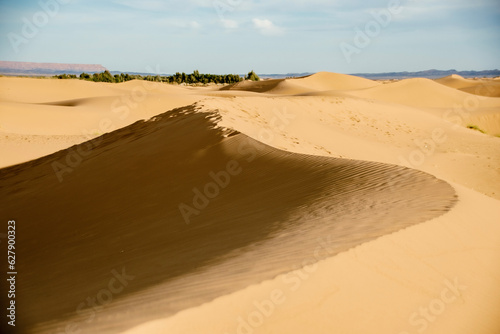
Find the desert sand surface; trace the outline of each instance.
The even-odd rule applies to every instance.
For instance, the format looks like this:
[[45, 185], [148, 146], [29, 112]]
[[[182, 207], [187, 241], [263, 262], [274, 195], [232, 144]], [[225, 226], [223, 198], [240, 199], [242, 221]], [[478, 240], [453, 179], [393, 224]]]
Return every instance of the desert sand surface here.
[[391, 333], [500, 333], [500, 222], [500, 104], [498, 80], [472, 80], [454, 76], [436, 80], [412, 79], [384, 83], [336, 73], [321, 72], [304, 78], [245, 82], [223, 87], [188, 87], [138, 81], [114, 84], [69, 80], [14, 78], [0, 77], [0, 173], [1, 215], [4, 220], [16, 219], [17, 231], [19, 330], [24, 333]]
[[434, 80], [439, 83], [449, 87], [458, 89], [462, 91], [478, 95], [486, 96], [491, 97], [500, 97], [500, 87], [498, 84], [498, 78], [486, 78], [468, 79], [464, 78], [459, 75], [454, 74], [443, 78], [438, 79]]

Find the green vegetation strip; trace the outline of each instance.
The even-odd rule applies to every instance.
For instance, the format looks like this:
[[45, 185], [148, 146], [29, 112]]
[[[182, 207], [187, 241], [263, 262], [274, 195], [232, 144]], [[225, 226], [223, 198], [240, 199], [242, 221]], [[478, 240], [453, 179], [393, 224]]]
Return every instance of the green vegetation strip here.
[[240, 75], [234, 74], [219, 75], [213, 74], [200, 74], [198, 70], [195, 70], [192, 74], [180, 73], [178, 72], [174, 75], [165, 76], [155, 75], [146, 75], [148, 76], [124, 74], [124, 73], [112, 75], [108, 70], [101, 73], [87, 74], [89, 73], [82, 73], [78, 76], [73, 74], [66, 74], [56, 75], [53, 77], [60, 79], [77, 79], [98, 82], [118, 83], [133, 80], [144, 80], [158, 82], [184, 84], [198, 84], [196, 83], [207, 84], [211, 83], [220, 84], [230, 84], [239, 82], [245, 80], [257, 81], [261, 79], [258, 76], [253, 70], [249, 72], [245, 78], [241, 77]]

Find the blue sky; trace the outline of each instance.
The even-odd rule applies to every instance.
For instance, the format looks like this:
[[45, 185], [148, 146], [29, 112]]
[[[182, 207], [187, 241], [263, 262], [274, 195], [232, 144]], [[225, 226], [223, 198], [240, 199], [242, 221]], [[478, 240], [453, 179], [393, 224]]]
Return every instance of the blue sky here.
[[[185, 72], [189, 73], [196, 69], [206, 73], [245, 73], [252, 69], [259, 73], [281, 73], [329, 71], [343, 73], [407, 71], [434, 69], [480, 70], [500, 68], [500, 0], [303, 0], [114, 0], [0, 0], [0, 60], [41, 62], [78, 63], [101, 64], [111, 70], [146, 72], [148, 68], [159, 69], [161, 73]], [[383, 20], [377, 21], [373, 13], [382, 15]]]

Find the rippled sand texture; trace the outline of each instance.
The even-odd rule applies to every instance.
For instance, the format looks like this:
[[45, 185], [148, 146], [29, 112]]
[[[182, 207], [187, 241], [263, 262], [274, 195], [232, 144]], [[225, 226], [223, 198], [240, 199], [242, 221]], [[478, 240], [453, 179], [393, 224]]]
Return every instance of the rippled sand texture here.
[[[500, 139], [493, 136], [499, 128], [500, 103], [497, 97], [470, 94], [466, 89], [483, 83], [454, 77], [440, 80], [412, 79], [388, 84], [332, 73], [320, 73], [306, 78], [242, 83], [222, 88], [192, 88], [137, 82], [106, 84], [67, 80], [45, 80], [2, 78], [2, 143], [0, 147], [6, 158], [0, 171], [1, 217], [17, 221], [18, 294], [20, 330], [29, 333], [58, 333], [70, 328], [86, 333], [237, 333], [245, 320], [252, 333], [297, 332], [331, 333], [334, 329], [354, 333], [416, 330], [407, 317], [422, 304], [427, 304], [455, 277], [470, 288], [460, 296], [463, 306], [449, 306], [450, 319], [469, 313], [453, 324], [448, 319], [440, 319], [428, 332], [473, 328], [484, 334], [496, 328], [493, 322], [484, 321], [498, 309], [499, 251], [499, 185]], [[248, 325], [248, 315], [255, 311], [255, 305], [278, 289], [287, 297], [258, 326]], [[472, 100], [477, 107], [456, 123], [445, 114], [454, 104]], [[487, 135], [466, 127], [471, 120], [488, 131]], [[33, 95], [20, 92], [22, 86], [34, 89]], [[479, 307], [488, 308], [481, 314], [469, 312]], [[418, 150], [424, 161], [415, 164]], [[372, 321], [357, 320], [355, 313]]]

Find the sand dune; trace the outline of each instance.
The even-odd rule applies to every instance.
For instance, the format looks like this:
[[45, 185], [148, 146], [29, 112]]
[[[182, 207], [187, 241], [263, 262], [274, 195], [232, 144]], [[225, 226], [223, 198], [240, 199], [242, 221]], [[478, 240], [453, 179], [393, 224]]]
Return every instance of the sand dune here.
[[[221, 92], [234, 92], [236, 91], [248, 93], [270, 94], [283, 95], [293, 95], [304, 94], [315, 90], [309, 87], [305, 87], [301, 85], [298, 79], [272, 79], [274, 80], [254, 81], [245, 81], [226, 86], [220, 89]], [[250, 96], [247, 94], [243, 94], [244, 96]], [[242, 94], [238, 94], [241, 96]]]
[[500, 291], [499, 285], [500, 269], [498, 265], [500, 236], [498, 202], [458, 186], [460, 202], [451, 212], [431, 221], [379, 239], [312, 265], [314, 250], [304, 253], [302, 259], [309, 265], [288, 273], [216, 299], [209, 303], [183, 311], [172, 317], [150, 322], [129, 330], [124, 334], [153, 333], [193, 333], [198, 332], [223, 333], [325, 333], [419, 333], [493, 334], [499, 332], [500, 324], [497, 319], [500, 303], [498, 298]]
[[[1, 131], [9, 133], [44, 135], [82, 135], [95, 130], [99, 134], [106, 132], [102, 128], [117, 129], [141, 119], [146, 119], [170, 109], [192, 103], [200, 99], [184, 89], [168, 85], [134, 80], [129, 82], [118, 84], [96, 83], [78, 80], [30, 79], [23, 83], [21, 78], [1, 78], [0, 82], [2, 86], [7, 86], [0, 98], [0, 105], [2, 109], [1, 120]], [[23, 90], [33, 91], [37, 94], [21, 94]], [[101, 123], [112, 123], [102, 127]]]
[[394, 104], [418, 109], [420, 114], [422, 110], [464, 127], [477, 127], [483, 132], [495, 136], [500, 135], [500, 100], [496, 98], [490, 98], [497, 95], [496, 91], [500, 86], [492, 82], [477, 83], [473, 86], [458, 89], [447, 87], [427, 79], [409, 79], [390, 83], [379, 86], [365, 89], [338, 91], [340, 90], [311, 91], [303, 92], [295, 95], [312, 97], [360, 98], [376, 101], [379, 105], [383, 103]]
[[[114, 94], [118, 95], [120, 91], [115, 85], [103, 83], [96, 83], [87, 81], [73, 80], [44, 79], [26, 78], [20, 78], [2, 77], [0, 81], [0, 101], [32, 103], [43, 103], [62, 100], [68, 100], [78, 98], [110, 95]], [[25, 94], [28, 90], [29, 94]]]
[[[447, 177], [449, 181], [459, 183], [500, 200], [499, 186], [489, 181], [498, 177], [498, 171], [491, 167], [500, 164], [499, 138], [495, 138], [464, 127], [471, 120], [458, 117], [463, 110], [445, 109], [434, 114], [419, 108], [349, 97], [327, 96], [301, 96], [273, 98], [255, 97], [237, 97], [230, 99], [208, 99], [199, 103], [206, 109], [219, 112], [222, 116], [221, 125], [230, 128], [234, 128], [255, 139], [281, 149], [307, 154], [342, 157], [398, 164], [417, 169], [442, 177]], [[491, 126], [498, 126], [500, 121], [490, 122]], [[452, 167], [458, 163], [462, 168]], [[483, 177], [473, 177], [477, 174]], [[493, 117], [500, 114], [496, 112]]]
[[449, 87], [458, 89], [465, 92], [478, 95], [490, 97], [500, 97], [500, 84], [498, 81], [491, 79], [466, 79], [458, 75], [453, 75], [438, 79], [434, 80], [441, 84], [445, 85]]
[[321, 72], [302, 78], [292, 79], [294, 83], [302, 85], [310, 89], [325, 91], [326, 90], [354, 90], [375, 87], [381, 85], [378, 82], [371, 80], [349, 75], [326, 72]]
[[[478, 92], [482, 90], [489, 91], [486, 85], [480, 84], [471, 87], [459, 89], [451, 88], [428, 79], [407, 79], [367, 89], [347, 92], [350, 96], [374, 100], [378, 102], [392, 103], [421, 109], [459, 125], [465, 128], [472, 126], [480, 128], [485, 133], [496, 136], [500, 134], [500, 99], [489, 96], [479, 96], [480, 94], [470, 94], [467, 90]], [[338, 92], [325, 92], [321, 94], [307, 94], [313, 96], [339, 96]]]
[[[452, 86], [462, 78], [448, 78], [451, 83], [414, 79], [386, 84], [339, 74], [320, 73], [304, 78], [241, 83], [224, 87], [183, 87], [135, 81], [112, 85], [72, 80], [0, 78], [0, 134], [1, 166], [17, 164], [0, 170], [1, 217], [16, 220], [19, 290], [16, 298], [23, 309], [18, 328], [25, 333], [58, 333], [70, 330], [85, 333], [368, 333], [412, 333], [425, 328], [425, 333], [496, 333], [499, 327], [493, 320], [500, 309], [498, 230], [500, 139], [466, 128], [469, 121], [493, 134], [500, 129], [500, 106], [498, 98], [473, 95]], [[430, 321], [421, 315], [419, 309], [442, 306]]]
[[167, 110], [193, 103], [203, 98], [193, 92], [179, 87], [157, 83], [139, 81], [135, 80], [119, 84], [98, 83], [76, 80], [36, 79], [0, 77], [0, 134], [3, 139], [0, 143], [0, 155], [4, 157], [0, 162], [0, 167], [11, 165], [37, 158], [85, 141], [144, 119], [148, 119]]
[[[407, 79], [360, 91], [356, 91], [355, 95], [359, 97], [368, 98], [386, 102], [390, 102], [416, 107], [449, 108], [456, 104], [463, 105], [469, 98], [469, 94], [445, 86], [437, 83], [429, 79], [418, 78], [416, 79]], [[491, 106], [498, 107], [499, 102], [495, 99], [493, 100], [478, 96], [477, 99], [487, 106]]]
[[473, 85], [461, 88], [459, 89], [462, 91], [473, 94], [485, 96], [490, 97], [500, 97], [500, 82], [496, 81], [488, 81], [480, 84]]
[[320, 72], [307, 77], [288, 79], [267, 80], [254, 82], [250, 81], [246, 81], [226, 86], [220, 89], [223, 91], [230, 90], [237, 90], [261, 93], [268, 93], [284, 95], [295, 95], [319, 91], [329, 91], [333, 90], [337, 91], [362, 89], [376, 86], [381, 84], [374, 81], [366, 79], [348, 75], [325, 72]]
[[249, 81], [245, 81], [229, 85], [221, 88], [220, 91], [233, 90], [239, 90], [255, 92], [261, 93], [270, 91], [276, 88], [277, 86], [286, 81], [283, 79], [275, 79], [277, 80], [255, 81], [257, 82]]
[[[126, 272], [137, 274], [141, 279], [137, 285], [133, 284], [121, 298], [159, 282], [167, 289], [169, 279], [188, 274], [210, 263], [216, 263], [232, 250], [243, 247], [256, 254], [262, 264], [257, 267], [237, 263], [226, 270], [226, 281], [237, 281], [242, 275], [251, 283], [250, 277], [269, 278], [288, 271], [300, 255], [314, 247], [317, 239], [327, 231], [338, 231], [328, 243], [331, 255], [377, 237], [432, 218], [445, 212], [455, 204], [454, 190], [445, 183], [423, 173], [390, 165], [293, 154], [267, 147], [242, 135], [232, 134], [227, 140], [210, 119], [216, 114], [192, 114], [193, 107], [168, 112], [147, 123], [141, 122], [103, 137], [101, 144], [87, 154], [79, 165], [66, 171], [58, 168], [60, 179], [54, 171], [54, 163], [64, 164], [68, 155], [87, 150], [87, 143], [32, 162], [2, 170], [2, 197], [8, 198], [2, 209], [19, 213], [15, 219], [34, 223], [19, 228], [19, 256], [23, 258], [18, 271], [30, 273], [17, 300], [29, 300], [30, 308], [26, 308], [24, 323], [28, 326], [70, 315], [82, 300], [105, 283], [108, 268], [127, 268]], [[201, 213], [185, 213], [190, 225], [185, 223], [179, 208], [180, 200], [195, 209], [192, 203], [195, 187], [203, 188], [212, 178], [228, 185], [201, 191], [221, 193]], [[206, 280], [202, 292], [212, 297], [247, 286], [236, 284], [221, 291], [216, 280], [213, 290]], [[165, 310], [155, 309], [163, 314], [177, 312], [181, 306], [171, 305]], [[58, 291], [64, 298], [46, 298], [47, 291]], [[49, 230], [52, 234], [43, 238], [43, 245], [35, 237]], [[104, 332], [104, 328], [91, 326], [85, 330]], [[405, 182], [391, 184], [393, 177], [400, 177]], [[226, 175], [213, 177], [206, 171], [212, 171]], [[111, 196], [105, 189], [121, 189]], [[203, 244], [203, 253], [192, 247]], [[28, 212], [22, 213], [21, 207], [31, 207]], [[37, 222], [37, 217], [44, 217], [44, 223]], [[28, 186], [22, 184], [23, 180], [31, 180]], [[267, 239], [265, 245], [254, 245]], [[67, 249], [66, 254], [60, 254], [60, 249]], [[85, 201], [73, 201], [81, 196]], [[38, 253], [29, 252], [34, 246]], [[44, 330], [55, 330], [47, 326]]]
[[441, 84], [445, 85], [449, 87], [458, 89], [473, 86], [483, 82], [483, 80], [480, 81], [472, 79], [466, 79], [459, 75], [454, 74], [439, 79], [433, 80]]

